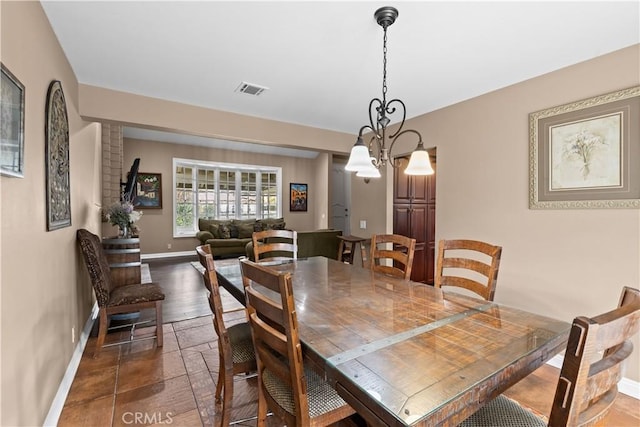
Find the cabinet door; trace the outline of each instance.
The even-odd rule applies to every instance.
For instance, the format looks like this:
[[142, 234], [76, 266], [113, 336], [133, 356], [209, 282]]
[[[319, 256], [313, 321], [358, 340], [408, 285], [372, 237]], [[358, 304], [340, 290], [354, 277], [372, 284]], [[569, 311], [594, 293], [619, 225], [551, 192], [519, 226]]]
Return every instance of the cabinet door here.
[[411, 176], [404, 173], [404, 171], [408, 163], [408, 159], [404, 158], [399, 159], [401, 166], [393, 169], [394, 171], [394, 203], [403, 204], [411, 202], [412, 197], [412, 193]]
[[430, 204], [426, 206], [426, 228], [427, 232], [425, 244], [425, 259], [426, 269], [424, 282], [433, 285], [434, 283], [435, 257], [436, 246], [435, 237], [435, 228], [436, 206], [435, 204]]
[[401, 166], [394, 169], [394, 202], [399, 204], [414, 203], [422, 204], [427, 203], [435, 203], [435, 175], [421, 176], [416, 176], [406, 175], [404, 171], [408, 163], [408, 158], [402, 158], [400, 161]]
[[411, 278], [413, 281], [426, 283], [429, 275], [429, 266], [427, 257], [428, 253], [427, 248], [427, 231], [428, 227], [427, 220], [428, 220], [427, 211], [428, 205], [412, 205], [410, 209], [410, 218], [411, 228], [409, 236], [416, 239], [416, 243]]
[[393, 230], [394, 234], [402, 235], [411, 237], [411, 216], [410, 205], [406, 204], [407, 205], [394, 205], [393, 212]]
[[416, 239], [416, 243], [412, 268], [411, 280], [420, 282], [424, 282], [427, 278], [429, 274], [428, 270], [426, 245], [427, 215], [427, 205], [408, 205], [394, 205], [394, 234], [407, 236]]

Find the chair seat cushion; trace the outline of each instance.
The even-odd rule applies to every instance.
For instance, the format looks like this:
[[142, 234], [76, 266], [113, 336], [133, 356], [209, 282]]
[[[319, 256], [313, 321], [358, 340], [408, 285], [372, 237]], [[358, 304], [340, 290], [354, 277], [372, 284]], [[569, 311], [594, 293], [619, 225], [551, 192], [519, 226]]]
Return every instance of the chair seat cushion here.
[[[314, 418], [338, 409], [339, 409], [347, 404], [328, 383], [314, 371], [305, 367], [304, 372], [307, 384], [307, 391], [309, 411], [310, 418]], [[294, 407], [294, 402], [291, 388], [287, 385], [277, 376], [266, 368], [263, 375], [263, 382], [265, 387], [277, 403], [288, 412], [293, 415], [295, 414]]]
[[112, 290], [109, 296], [108, 307], [119, 306], [123, 305], [164, 300], [165, 296], [160, 286], [154, 283], [150, 283], [146, 284], [136, 284], [120, 286]]
[[502, 395], [501, 395], [479, 410], [460, 424], [459, 427], [498, 427], [502, 426], [509, 427], [527, 427], [531, 426], [538, 427], [543, 427], [547, 426], [546, 421], [540, 418], [514, 401]]
[[234, 364], [247, 362], [255, 360], [255, 353], [252, 340], [250, 325], [245, 322], [230, 326], [227, 330], [232, 350], [232, 359]]

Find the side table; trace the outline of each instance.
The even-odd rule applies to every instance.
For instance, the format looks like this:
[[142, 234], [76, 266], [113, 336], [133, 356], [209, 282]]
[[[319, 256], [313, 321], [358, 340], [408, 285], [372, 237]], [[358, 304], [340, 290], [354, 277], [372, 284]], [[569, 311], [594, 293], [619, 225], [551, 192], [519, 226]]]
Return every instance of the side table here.
[[[353, 264], [355, 251], [357, 250], [358, 245], [368, 239], [356, 236], [349, 235], [347, 236], [337, 236], [340, 241], [338, 256], [338, 260], [346, 263]], [[363, 258], [362, 262], [362, 266], [365, 267], [365, 261]]]
[[[141, 283], [141, 269], [140, 242], [140, 238], [103, 238], [102, 245], [109, 264], [112, 285], [115, 287], [126, 285]], [[117, 314], [111, 316], [114, 321], [118, 321], [134, 319], [140, 316], [139, 312], [124, 314]]]

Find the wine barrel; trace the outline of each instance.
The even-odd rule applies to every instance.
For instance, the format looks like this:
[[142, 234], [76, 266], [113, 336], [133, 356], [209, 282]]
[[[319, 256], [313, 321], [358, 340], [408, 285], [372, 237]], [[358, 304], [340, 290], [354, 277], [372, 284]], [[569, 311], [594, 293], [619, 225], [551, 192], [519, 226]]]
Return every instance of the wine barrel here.
[[131, 284], [139, 284], [141, 281], [141, 271], [140, 242], [139, 238], [107, 238], [102, 240], [102, 244], [109, 264], [113, 286], [119, 286]]

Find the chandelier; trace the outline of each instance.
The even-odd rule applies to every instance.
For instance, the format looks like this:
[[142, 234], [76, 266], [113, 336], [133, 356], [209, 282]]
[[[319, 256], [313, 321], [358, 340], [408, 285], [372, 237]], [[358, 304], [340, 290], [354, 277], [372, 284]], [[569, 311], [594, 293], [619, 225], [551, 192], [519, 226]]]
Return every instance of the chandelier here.
[[[379, 169], [389, 163], [395, 168], [399, 165], [390, 157], [392, 149], [396, 141], [403, 135], [411, 134], [418, 138], [418, 143], [416, 148], [412, 153], [405, 173], [411, 175], [429, 175], [434, 173], [430, 162], [429, 155], [424, 147], [421, 134], [417, 131], [411, 129], [403, 130], [406, 114], [405, 104], [399, 99], [387, 100], [387, 28], [393, 24], [398, 16], [398, 9], [388, 6], [377, 9], [374, 15], [376, 22], [384, 29], [383, 46], [383, 65], [382, 98], [373, 98], [369, 104], [369, 124], [362, 126], [359, 131], [357, 141], [351, 151], [345, 170], [355, 172], [357, 177], [371, 178], [376, 178], [381, 176]], [[397, 112], [402, 114], [402, 120], [397, 130], [387, 136], [387, 127], [392, 120], [388, 117]], [[373, 135], [368, 144], [364, 143], [363, 134], [366, 130]], [[377, 150], [374, 155], [374, 143]]]

